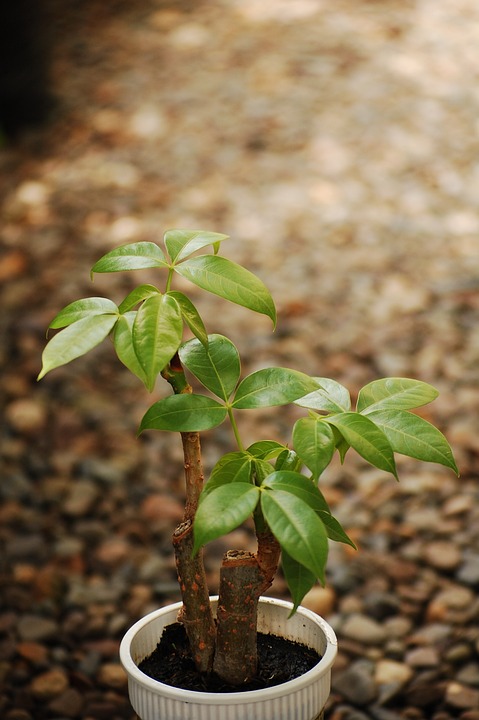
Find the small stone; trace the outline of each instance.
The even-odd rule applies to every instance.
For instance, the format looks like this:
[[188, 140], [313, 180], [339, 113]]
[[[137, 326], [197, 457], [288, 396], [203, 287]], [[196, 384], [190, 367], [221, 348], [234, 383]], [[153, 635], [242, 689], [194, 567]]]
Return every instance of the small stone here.
[[145, 499], [142, 504], [140, 510], [142, 516], [147, 520], [152, 521], [159, 520], [178, 521], [183, 515], [184, 509], [181, 503], [170, 496], [161, 494], [152, 494]]
[[464, 553], [464, 561], [461, 567], [458, 569], [456, 577], [458, 581], [469, 586], [477, 587], [479, 584], [479, 556], [475, 553]]
[[33, 664], [39, 666], [45, 664], [48, 658], [48, 651], [46, 647], [36, 642], [28, 641], [17, 643], [16, 649], [17, 653], [22, 657]]
[[70, 492], [65, 501], [63, 509], [66, 514], [71, 516], [78, 517], [87, 515], [99, 497], [99, 490], [95, 483], [88, 480], [78, 480], [73, 484]]
[[58, 635], [59, 629], [58, 623], [51, 619], [35, 615], [25, 615], [20, 618], [18, 625], [18, 633], [21, 639], [25, 641], [41, 642], [53, 639]]
[[475, 610], [474, 602], [475, 598], [474, 594], [471, 589], [460, 585], [454, 585], [440, 592], [432, 599], [427, 608], [426, 617], [429, 622], [445, 621], [452, 622], [463, 622], [471, 613], [474, 614]]
[[57, 716], [62, 716], [66, 718], [77, 718], [81, 717], [84, 704], [84, 699], [81, 693], [77, 690], [73, 688], [67, 688], [64, 692], [49, 703], [49, 711]]
[[408, 652], [406, 656], [406, 661], [409, 666], [416, 668], [434, 668], [439, 666], [440, 662], [440, 658], [438, 653], [434, 647], [418, 647]]
[[398, 615], [398, 616], [387, 618], [383, 624], [384, 629], [388, 638], [400, 639], [403, 638], [411, 632], [412, 626], [412, 622], [410, 618]]
[[47, 413], [45, 407], [37, 401], [26, 398], [21, 398], [10, 403], [6, 408], [5, 415], [7, 421], [14, 430], [24, 435], [31, 436], [38, 434], [44, 429], [47, 419]]
[[333, 678], [333, 689], [344, 697], [348, 701], [356, 705], [361, 706], [367, 705], [373, 701], [377, 695], [377, 690], [373, 676], [373, 664], [367, 661], [359, 660], [352, 664], [345, 670]]
[[346, 619], [341, 628], [341, 632], [346, 638], [370, 645], [383, 644], [386, 639], [386, 633], [383, 627], [374, 620], [363, 614], [355, 613]]
[[446, 688], [445, 699], [447, 704], [457, 709], [475, 709], [479, 708], [479, 690], [475, 690], [457, 682], [449, 682]]
[[60, 669], [53, 669], [35, 677], [31, 684], [31, 689], [33, 696], [40, 700], [48, 700], [56, 697], [60, 695], [68, 688], [69, 682], [66, 673]]
[[333, 613], [336, 601], [336, 595], [333, 589], [328, 587], [319, 587], [314, 587], [314, 588], [306, 594], [301, 604], [305, 607], [311, 610], [320, 616], [327, 617]]
[[113, 537], [104, 541], [95, 552], [95, 556], [98, 561], [106, 565], [116, 565], [125, 561], [128, 557], [131, 551], [130, 543], [124, 538], [118, 537]]
[[479, 687], [479, 663], [475, 662], [470, 662], [460, 669], [456, 676], [456, 680], [460, 683], [470, 686]]
[[380, 659], [376, 665], [375, 676], [375, 680], [378, 685], [386, 685], [396, 683], [403, 685], [407, 683], [412, 678], [413, 674], [411, 667], [406, 664], [387, 659]]
[[100, 683], [108, 687], [116, 689], [122, 689], [126, 687], [128, 683], [128, 678], [122, 666], [116, 663], [105, 663], [99, 668], [98, 678]]
[[434, 541], [427, 544], [424, 549], [424, 557], [426, 562], [438, 570], [449, 571], [455, 570], [462, 563], [462, 554], [460, 548], [451, 541]]

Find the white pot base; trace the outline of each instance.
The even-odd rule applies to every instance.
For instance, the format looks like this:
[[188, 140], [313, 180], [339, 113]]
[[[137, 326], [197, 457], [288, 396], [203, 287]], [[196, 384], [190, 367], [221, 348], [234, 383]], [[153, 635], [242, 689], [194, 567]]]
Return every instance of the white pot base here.
[[[322, 657], [318, 664], [305, 674], [293, 680], [271, 688], [246, 692], [220, 693], [205, 693], [175, 688], [152, 679], [140, 671], [137, 665], [155, 649], [165, 626], [175, 622], [181, 603], [177, 603], [151, 613], [133, 625], [123, 638], [120, 648], [120, 659], [128, 675], [130, 702], [141, 720], [322, 720], [324, 707], [330, 692], [331, 668], [337, 652], [337, 641], [333, 630], [324, 619], [301, 607], [292, 618], [287, 619], [292, 607], [291, 603], [265, 597], [260, 599], [258, 610], [258, 631], [270, 633], [303, 643], [316, 650]], [[217, 603], [217, 598], [212, 598], [213, 610]]]

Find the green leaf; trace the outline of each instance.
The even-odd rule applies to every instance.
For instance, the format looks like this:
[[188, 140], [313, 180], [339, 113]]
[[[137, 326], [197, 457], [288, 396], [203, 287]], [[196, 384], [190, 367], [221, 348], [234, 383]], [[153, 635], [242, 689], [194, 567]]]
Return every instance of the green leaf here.
[[374, 410], [398, 409], [405, 410], [416, 408], [424, 405], [434, 400], [438, 396], [438, 392], [432, 385], [413, 379], [392, 377], [373, 381], [360, 390], [357, 402], [357, 411], [366, 414]]
[[139, 432], [148, 429], [154, 429], [178, 432], [197, 432], [211, 429], [221, 424], [227, 416], [226, 408], [213, 399], [205, 396], [185, 393], [166, 397], [153, 404], [143, 417], [140, 425]]
[[164, 236], [164, 241], [172, 262], [178, 262], [184, 259], [196, 251], [206, 246], [211, 245], [216, 249], [222, 241], [229, 237], [223, 234], [201, 230], [195, 231], [180, 229], [173, 229], [167, 231]]
[[316, 583], [316, 575], [294, 559], [283, 549], [281, 556], [283, 573], [289, 589], [294, 606], [290, 616], [294, 614], [305, 596]]
[[72, 324], [86, 317], [98, 315], [113, 314], [118, 315], [119, 310], [114, 302], [106, 298], [100, 297], [91, 297], [72, 302], [60, 311], [50, 323], [49, 328], [54, 329], [62, 328]]
[[183, 324], [180, 309], [177, 302], [168, 295], [157, 294], [146, 299], [138, 310], [133, 327], [133, 340], [135, 352], [147, 378], [147, 386], [149, 390], [153, 390], [157, 376], [165, 367], [177, 351], [182, 339]]
[[335, 450], [335, 440], [333, 431], [330, 426], [317, 416], [314, 418], [302, 418], [295, 423], [293, 430], [293, 443], [296, 451], [313, 475], [313, 477], [317, 480], [326, 467], [330, 464]]
[[307, 478], [299, 472], [285, 471], [273, 471], [264, 481], [263, 486], [270, 489], [292, 493], [306, 504], [317, 513], [322, 512], [330, 513], [328, 504], [317, 486], [311, 479]]
[[437, 463], [452, 469], [458, 475], [458, 469], [450, 445], [442, 433], [433, 425], [424, 419], [412, 413], [402, 410], [376, 410], [370, 412], [367, 417], [382, 430], [388, 439], [390, 444], [395, 452], [423, 461]]
[[137, 287], [129, 293], [119, 306], [119, 310], [121, 313], [125, 313], [133, 309], [138, 304], [154, 294], [159, 294], [159, 290], [155, 286], [144, 284]]
[[201, 498], [216, 488], [222, 485], [234, 482], [241, 482], [245, 483], [250, 482], [252, 467], [252, 460], [249, 454], [243, 451], [237, 451], [225, 455], [217, 462], [212, 471], [210, 477], [206, 483], [202, 492]]
[[234, 344], [227, 338], [221, 335], [209, 335], [207, 348], [197, 339], [190, 340], [182, 345], [179, 350], [180, 359], [183, 365], [208, 389], [223, 400], [227, 401], [237, 384], [240, 374], [240, 361], [239, 354]]
[[274, 303], [268, 290], [261, 280], [252, 273], [236, 263], [218, 256], [202, 255], [187, 260], [174, 268], [176, 272], [201, 288], [234, 303], [270, 317], [274, 326], [276, 323], [276, 311]]
[[253, 474], [257, 484], [261, 484], [273, 471], [272, 465], [267, 461], [260, 458], [253, 458]]
[[317, 387], [317, 383], [310, 377], [297, 371], [285, 368], [265, 368], [249, 375], [238, 386], [232, 406], [239, 409], [250, 409], [283, 405], [290, 403]]
[[275, 470], [299, 472], [301, 470], [303, 463], [301, 459], [294, 450], [288, 448], [284, 448], [282, 452], [278, 456], [275, 463]]
[[332, 516], [329, 512], [320, 512], [319, 516], [325, 527], [329, 539], [338, 542], [349, 545], [353, 548], [357, 549], [356, 545], [346, 533], [337, 519]]
[[334, 426], [341, 434], [349, 445], [355, 449], [357, 453], [374, 466], [391, 473], [397, 478], [397, 474], [393, 450], [387, 437], [369, 418], [358, 413], [350, 412], [325, 418], [324, 421]]
[[81, 319], [57, 333], [47, 344], [42, 355], [42, 369], [38, 377], [38, 381], [52, 370], [65, 364], [85, 354], [104, 340], [117, 322], [119, 315], [108, 314], [106, 315], [91, 315]]
[[351, 401], [349, 391], [339, 383], [328, 378], [318, 377], [314, 377], [314, 379], [320, 387], [311, 393], [297, 400], [295, 404], [299, 406], [322, 412], [332, 413], [347, 412], [351, 409]]
[[180, 308], [183, 319], [186, 324], [198, 340], [206, 347], [208, 344], [208, 336], [203, 322], [199, 313], [194, 305], [187, 296], [180, 292], [174, 291], [167, 292], [167, 294], [176, 300]]
[[324, 583], [324, 574], [328, 551], [328, 544], [326, 532], [323, 524], [314, 510], [300, 498], [288, 491], [276, 489], [264, 489], [261, 493], [261, 506], [266, 522], [283, 549], [295, 560], [302, 564]]
[[161, 267], [169, 267], [162, 250], [157, 244], [150, 242], [139, 242], [121, 246], [110, 251], [97, 261], [92, 268], [91, 273], [107, 273]]
[[194, 554], [198, 551], [203, 545], [232, 531], [246, 520], [254, 511], [258, 502], [260, 492], [258, 488], [250, 483], [235, 482], [218, 487], [202, 499], [197, 510], [194, 523]]
[[144, 371], [139, 361], [134, 348], [132, 333], [134, 321], [137, 313], [133, 310], [120, 316], [114, 330], [113, 340], [117, 355], [121, 362], [135, 375], [142, 381], [144, 385], [148, 388], [148, 382]]
[[271, 459], [278, 456], [285, 448], [286, 446], [276, 441], [259, 441], [254, 443], [247, 448], [247, 452], [256, 457], [262, 459]]

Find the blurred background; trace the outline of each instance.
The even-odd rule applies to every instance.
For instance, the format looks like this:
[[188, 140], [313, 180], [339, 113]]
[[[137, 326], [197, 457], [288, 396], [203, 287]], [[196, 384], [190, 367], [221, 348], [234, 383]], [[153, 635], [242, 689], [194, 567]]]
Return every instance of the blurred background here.
[[[167, 228], [207, 229], [229, 234], [221, 253], [256, 272], [273, 292], [280, 315], [275, 334], [267, 320], [234, 306], [218, 314], [215, 298], [197, 301], [212, 331], [229, 334], [242, 351], [244, 372], [277, 363], [343, 382], [355, 396], [362, 385], [379, 376], [413, 376], [437, 386], [441, 397], [421, 414], [439, 425], [453, 446], [462, 478], [438, 467], [399, 461], [400, 484], [349, 455], [343, 468], [334, 462], [321, 485], [335, 513], [362, 549], [359, 554], [332, 547], [327, 589], [315, 588], [306, 601], [336, 627], [341, 645], [327, 717], [331, 720], [473, 720], [479, 718], [479, 517], [477, 476], [479, 383], [479, 6], [471, 0], [136, 0], [44, 0], [42, 4], [21, 0], [3, 13], [0, 31], [0, 301], [1, 428], [0, 447], [0, 714], [7, 720], [131, 720], [125, 678], [117, 657], [119, 639], [134, 619], [178, 597], [170, 544], [171, 532], [182, 515], [181, 448], [179, 439], [153, 432], [134, 437], [144, 410], [166, 391], [159, 385], [152, 396], [119, 364], [107, 342], [88, 356], [37, 381], [47, 325], [60, 308], [79, 297], [106, 294], [119, 301], [138, 282], [137, 274], [88, 277], [91, 264], [115, 245], [143, 240], [160, 241]], [[286, 419], [267, 412], [241, 420], [245, 441], [260, 435], [288, 440]], [[203, 441], [206, 471], [232, 440], [223, 430]], [[208, 554], [213, 592], [223, 545], [216, 544]], [[249, 545], [249, 531], [241, 529], [230, 542]], [[271, 593], [286, 595], [281, 576]], [[140, 281], [157, 282], [149, 270]]]

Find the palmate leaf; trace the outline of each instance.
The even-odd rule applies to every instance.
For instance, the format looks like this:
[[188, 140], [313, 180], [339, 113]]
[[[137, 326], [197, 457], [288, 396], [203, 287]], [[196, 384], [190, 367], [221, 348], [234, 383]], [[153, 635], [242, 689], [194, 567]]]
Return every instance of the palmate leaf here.
[[324, 575], [328, 552], [328, 542], [325, 528], [318, 515], [304, 500], [287, 490], [265, 487], [261, 493], [261, 508], [265, 519], [269, 527], [281, 546], [293, 559], [302, 564], [324, 583]]
[[240, 376], [240, 360], [238, 351], [235, 346], [228, 338], [218, 334], [208, 336], [208, 343], [206, 347], [196, 339], [188, 341], [180, 347], [179, 353], [182, 364], [209, 390], [226, 402], [234, 391]]
[[205, 396], [185, 393], [166, 397], [153, 404], [145, 414], [140, 424], [139, 433], [148, 428], [175, 432], [197, 432], [211, 429], [221, 424], [227, 416], [227, 409], [215, 400]]
[[181, 312], [177, 302], [168, 295], [156, 294], [145, 300], [138, 311], [133, 325], [132, 334], [134, 350], [144, 372], [147, 382], [147, 388], [152, 392], [158, 374], [163, 370], [177, 351], [182, 339], [183, 326]]
[[81, 319], [58, 332], [47, 344], [42, 354], [42, 369], [38, 377], [38, 381], [52, 370], [61, 366], [85, 354], [103, 341], [114, 327], [118, 319], [118, 314], [109, 314], [105, 315], [90, 315]]
[[208, 344], [208, 336], [203, 321], [196, 308], [189, 298], [181, 292], [175, 291], [169, 291], [167, 294], [177, 302], [179, 307], [184, 321], [195, 336], [206, 348]]
[[209, 478], [204, 487], [202, 492], [202, 496], [210, 492], [219, 486], [235, 482], [241, 482], [245, 483], [250, 482], [252, 470], [252, 458], [246, 451], [236, 451], [224, 455], [217, 463], [214, 467]]
[[391, 473], [398, 479], [393, 450], [387, 437], [372, 420], [365, 416], [354, 412], [350, 412], [324, 418], [324, 421], [334, 426], [341, 434], [349, 445], [355, 449], [357, 453], [373, 466]]
[[344, 386], [337, 382], [328, 378], [318, 377], [313, 377], [319, 386], [315, 391], [297, 400], [295, 404], [299, 406], [315, 410], [314, 411], [331, 413], [348, 412], [351, 408], [351, 401], [349, 391]]
[[338, 542], [349, 545], [354, 549], [358, 548], [344, 530], [338, 520], [329, 513], [327, 512], [320, 512], [319, 516], [325, 527], [329, 539]]
[[306, 595], [316, 583], [316, 575], [294, 559], [282, 548], [281, 558], [283, 573], [289, 589], [294, 606], [289, 616], [294, 614]]
[[203, 255], [189, 258], [175, 267], [175, 271], [182, 276], [201, 288], [234, 303], [271, 318], [274, 326], [276, 323], [276, 311], [274, 303], [268, 290], [261, 280], [251, 272], [231, 261], [218, 256]]
[[218, 487], [210, 493], [202, 497], [197, 510], [194, 523], [194, 548], [192, 552], [196, 553], [203, 545], [232, 531], [247, 519], [254, 511], [258, 503], [260, 492], [258, 488], [250, 483], [236, 482]]
[[116, 352], [119, 359], [129, 370], [141, 380], [148, 390], [148, 383], [147, 378], [135, 351], [132, 334], [134, 321], [137, 315], [136, 311], [130, 311], [120, 316], [114, 330], [113, 339]]
[[458, 475], [458, 469], [450, 445], [442, 433], [433, 425], [419, 416], [404, 410], [377, 410], [369, 413], [367, 417], [381, 429], [388, 439], [391, 446], [395, 452], [423, 461], [441, 464], [451, 469]]
[[412, 379], [391, 377], [377, 380], [370, 383], [361, 389], [358, 395], [357, 406], [357, 411], [366, 415], [375, 410], [397, 409], [404, 410], [416, 408], [424, 405], [434, 400], [438, 395], [438, 391], [432, 386], [424, 382]]
[[128, 271], [148, 268], [169, 267], [164, 254], [160, 247], [156, 244], [151, 242], [139, 242], [121, 246], [110, 251], [97, 261], [91, 269], [91, 273], [108, 273], [122, 271]]
[[100, 297], [89, 297], [72, 302], [60, 311], [51, 322], [49, 326], [50, 329], [57, 329], [65, 327], [74, 323], [86, 317], [97, 315], [112, 314], [118, 314], [119, 310], [114, 302], [106, 298]]
[[309, 469], [316, 480], [330, 463], [335, 451], [335, 440], [332, 427], [317, 416], [315, 417], [302, 418], [296, 422], [293, 428], [293, 443], [296, 451], [304, 463]]
[[238, 409], [249, 409], [278, 406], [290, 403], [317, 387], [317, 383], [310, 377], [297, 371], [285, 368], [265, 368], [246, 377], [237, 388], [232, 406]]
[[167, 231], [164, 236], [164, 241], [170, 257], [173, 262], [179, 262], [195, 252], [211, 244], [217, 253], [220, 243], [229, 237], [220, 233], [198, 230], [196, 231], [180, 229], [173, 229]]

